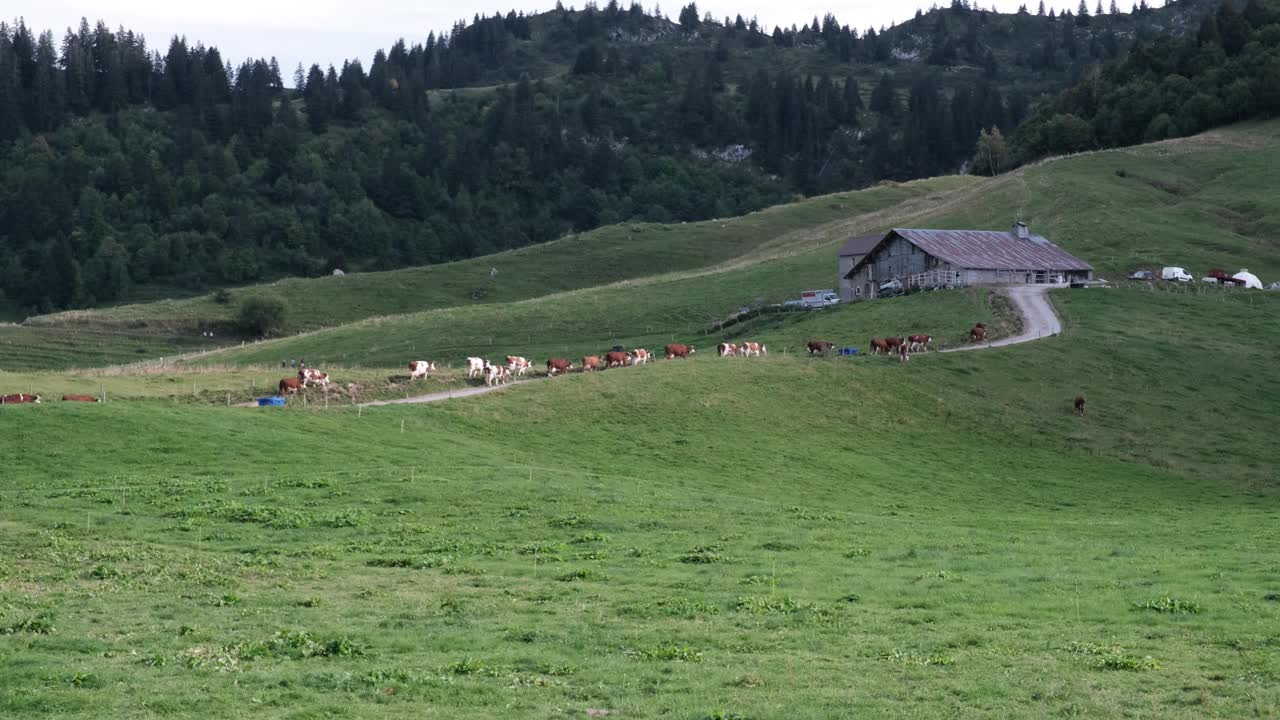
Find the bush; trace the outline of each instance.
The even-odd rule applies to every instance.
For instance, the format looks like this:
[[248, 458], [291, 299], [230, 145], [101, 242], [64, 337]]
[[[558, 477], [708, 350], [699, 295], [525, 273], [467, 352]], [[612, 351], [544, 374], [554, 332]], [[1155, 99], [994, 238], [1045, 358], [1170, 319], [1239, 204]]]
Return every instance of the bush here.
[[225, 305], [230, 304], [232, 297], [231, 293], [226, 288], [220, 288], [214, 292], [212, 298], [215, 303], [221, 305]]
[[268, 296], [255, 296], [244, 299], [241, 303], [237, 317], [237, 324], [242, 331], [249, 334], [260, 336], [270, 335], [279, 330], [285, 325], [286, 310], [284, 303], [277, 298]]

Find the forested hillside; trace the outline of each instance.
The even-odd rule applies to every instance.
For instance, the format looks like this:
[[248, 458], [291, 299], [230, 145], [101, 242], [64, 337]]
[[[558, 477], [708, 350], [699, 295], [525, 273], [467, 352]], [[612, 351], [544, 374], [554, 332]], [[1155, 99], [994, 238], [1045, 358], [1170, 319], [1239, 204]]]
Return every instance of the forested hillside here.
[[1227, 0], [1213, 13], [1203, 17], [1195, 34], [1163, 37], [1141, 46], [1120, 62], [1091, 70], [1083, 80], [1042, 106], [1031, 120], [1020, 127], [1014, 138], [1017, 155], [1024, 160], [1047, 155], [1155, 141], [1194, 134], [1222, 124], [1260, 117], [1273, 117], [1280, 113], [1280, 10], [1252, 0], [1240, 12]]
[[1085, 75], [1089, 65], [1122, 57], [1133, 43], [1196, 30], [1214, 5], [1207, 0], [1184, 0], [1166, 8], [1081, 6], [1075, 14], [1023, 10], [1006, 16], [958, 2], [894, 27], [861, 31], [831, 15], [800, 27], [765, 29], [749, 18], [707, 18], [691, 3], [673, 21], [619, 5], [476, 18], [441, 35], [379, 51], [367, 70], [356, 60], [337, 68], [298, 68], [288, 84], [274, 61], [258, 60], [233, 69], [213, 47], [176, 37], [161, 55], [132, 32], [84, 23], [58, 40], [18, 22], [0, 27], [0, 303], [24, 311], [77, 307], [286, 276], [424, 264], [494, 252], [628, 219], [678, 221], [735, 215], [792, 197], [960, 170], [984, 127], [1010, 133], [1028, 113], [1034, 99]]

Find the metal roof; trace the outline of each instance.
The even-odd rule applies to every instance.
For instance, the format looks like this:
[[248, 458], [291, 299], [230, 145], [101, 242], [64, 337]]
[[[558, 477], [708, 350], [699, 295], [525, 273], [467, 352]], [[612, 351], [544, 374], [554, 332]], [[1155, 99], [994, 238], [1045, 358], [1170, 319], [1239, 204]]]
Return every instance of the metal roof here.
[[[884, 239], [897, 234], [930, 255], [963, 269], [1033, 271], [1093, 270], [1092, 266], [1068, 253], [1039, 235], [1030, 235], [1028, 239], [1020, 239], [1012, 232], [1004, 231], [917, 229], [894, 228]], [[851, 275], [871, 258], [870, 252], [846, 276]]]
[[851, 236], [842, 246], [837, 254], [842, 257], [868, 254], [884, 237], [885, 233], [871, 234], [873, 235]]

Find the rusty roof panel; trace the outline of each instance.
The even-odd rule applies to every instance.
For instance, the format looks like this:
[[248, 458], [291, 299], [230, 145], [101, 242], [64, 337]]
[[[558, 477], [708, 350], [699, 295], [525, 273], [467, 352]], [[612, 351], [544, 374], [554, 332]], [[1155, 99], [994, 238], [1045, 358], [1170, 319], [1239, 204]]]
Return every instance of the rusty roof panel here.
[[899, 235], [929, 254], [959, 267], [969, 269], [1065, 271], [1070, 270], [1093, 270], [1092, 266], [1068, 253], [1041, 236], [1033, 235], [1026, 241], [1007, 231], [935, 230], [894, 228], [892, 232]]

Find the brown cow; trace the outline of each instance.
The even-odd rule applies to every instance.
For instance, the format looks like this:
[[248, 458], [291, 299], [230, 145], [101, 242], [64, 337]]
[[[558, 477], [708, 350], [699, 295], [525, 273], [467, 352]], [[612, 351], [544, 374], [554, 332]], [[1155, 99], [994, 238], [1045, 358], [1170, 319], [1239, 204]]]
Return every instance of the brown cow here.
[[632, 357], [625, 352], [610, 351], [606, 354], [604, 359], [606, 368], [623, 367], [627, 365]]
[[886, 340], [878, 338], [874, 338], [870, 340], [870, 347], [873, 355], [887, 355], [889, 352], [889, 346]]
[[930, 335], [920, 334], [909, 335], [908, 339], [909, 350], [914, 351], [927, 351], [931, 339]]
[[572, 368], [572, 363], [568, 359], [560, 358], [552, 358], [547, 360], [546, 366], [548, 376], [553, 376], [558, 373], [568, 373]]
[[304, 386], [302, 381], [296, 378], [282, 378], [278, 385], [278, 394], [282, 396], [297, 394]]
[[605, 365], [603, 360], [598, 356], [584, 356], [582, 362], [582, 372], [589, 372], [598, 369], [604, 369]]
[[978, 323], [969, 333], [972, 341], [977, 342], [982, 342], [985, 338], [985, 327], [982, 323]]
[[37, 394], [33, 395], [31, 394], [19, 393], [17, 394], [11, 394], [0, 396], [0, 404], [14, 404], [37, 403], [41, 403], [41, 396]]
[[86, 402], [99, 402], [98, 398], [89, 395], [71, 394], [61, 396], [63, 401]]
[[910, 350], [908, 344], [902, 344], [897, 346], [897, 351], [900, 363], [909, 363], [910, 359]]
[[905, 344], [906, 342], [905, 338], [901, 337], [886, 337], [884, 339], [888, 347], [893, 350]]
[[834, 343], [826, 341], [809, 341], [807, 344], [808, 352], [811, 354], [825, 354], [831, 350], [834, 346]]
[[1083, 417], [1085, 414], [1086, 398], [1082, 395], [1077, 395], [1074, 401], [1074, 411], [1076, 415]]
[[666, 358], [668, 360], [675, 358], [687, 359], [689, 355], [695, 353], [695, 349], [690, 346], [683, 344], [669, 344], [665, 346]]
[[718, 355], [721, 357], [731, 357], [737, 354], [738, 350], [738, 345], [734, 343], [720, 343], [717, 347]]

